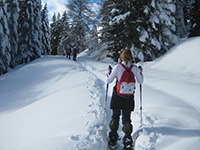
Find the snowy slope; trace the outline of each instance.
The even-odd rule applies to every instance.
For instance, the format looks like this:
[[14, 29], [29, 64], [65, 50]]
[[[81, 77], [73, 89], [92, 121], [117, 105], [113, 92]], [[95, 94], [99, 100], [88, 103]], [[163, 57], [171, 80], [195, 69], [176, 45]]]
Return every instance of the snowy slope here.
[[0, 150], [18, 150], [16, 149], [24, 150], [40, 150], [73, 149], [76, 142], [83, 136], [87, 136], [90, 128], [94, 128], [95, 124], [102, 118], [97, 118], [96, 114], [100, 111], [101, 107], [100, 106], [99, 95], [101, 91], [100, 87], [95, 88], [95, 86], [100, 85], [98, 80], [77, 63], [67, 60], [63, 57], [43, 57], [27, 65], [13, 71], [5, 75], [0, 78], [0, 137]]
[[[144, 116], [146, 116], [146, 124], [145, 126], [147, 131], [145, 135], [141, 136], [138, 142], [138, 148], [143, 147], [143, 150], [145, 146], [148, 149], [177, 150], [175, 149], [187, 150], [192, 149], [196, 150], [200, 149], [200, 102], [199, 104], [200, 96], [200, 67], [199, 69], [200, 62], [198, 57], [200, 56], [200, 37], [189, 39], [181, 43], [175, 47], [167, 54], [161, 58], [150, 64], [146, 64], [146, 68], [144, 70], [145, 77], [144, 88]], [[140, 144], [145, 142], [143, 141], [145, 137], [148, 139], [144, 145], [142, 146]]]
[[[114, 66], [114, 62], [107, 60], [99, 62], [89, 59], [86, 52], [79, 55], [78, 62], [74, 62], [63, 57], [43, 57], [24, 66], [21, 66], [10, 72], [0, 77], [0, 150], [106, 150], [106, 135], [109, 131], [108, 126], [110, 120], [111, 114], [109, 107], [109, 103], [114, 83], [109, 86], [108, 100], [106, 112], [106, 119], [104, 122], [105, 90], [106, 84], [105, 80], [106, 68], [110, 65]], [[145, 80], [143, 86], [143, 132], [136, 141], [136, 150], [198, 150], [200, 146], [200, 79], [199, 57], [200, 51], [200, 37], [186, 40], [175, 47], [167, 54], [161, 58], [153, 62], [140, 64], [144, 69]], [[136, 103], [135, 112], [131, 114], [134, 126], [134, 131], [138, 130], [140, 125], [139, 96], [139, 89], [137, 84], [135, 99]], [[121, 138], [123, 135], [120, 125], [119, 131]]]

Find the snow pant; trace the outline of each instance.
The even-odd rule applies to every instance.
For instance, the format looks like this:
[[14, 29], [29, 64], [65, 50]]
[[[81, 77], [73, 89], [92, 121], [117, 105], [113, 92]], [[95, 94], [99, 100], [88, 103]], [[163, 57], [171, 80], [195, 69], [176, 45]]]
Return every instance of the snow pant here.
[[110, 128], [111, 130], [109, 134], [110, 139], [112, 136], [116, 136], [118, 137], [117, 131], [119, 127], [119, 119], [122, 112], [122, 117], [123, 129], [122, 129], [125, 134], [124, 139], [128, 139], [127, 138], [131, 140], [132, 143], [132, 141], [131, 134], [133, 130], [133, 125], [132, 127], [130, 116], [131, 118], [131, 111], [117, 109], [113, 110], [113, 112], [112, 119], [110, 123]]
[[76, 59], [77, 55], [75, 53], [73, 56], [73, 60], [76, 61]]
[[123, 124], [127, 123], [131, 123], [131, 118], [130, 120], [131, 115], [131, 111], [127, 110], [114, 109], [113, 112], [112, 119], [113, 119], [119, 122], [119, 119], [122, 112], [122, 122]]
[[69, 53], [67, 53], [67, 57], [65, 57], [70, 59], [71, 54]]

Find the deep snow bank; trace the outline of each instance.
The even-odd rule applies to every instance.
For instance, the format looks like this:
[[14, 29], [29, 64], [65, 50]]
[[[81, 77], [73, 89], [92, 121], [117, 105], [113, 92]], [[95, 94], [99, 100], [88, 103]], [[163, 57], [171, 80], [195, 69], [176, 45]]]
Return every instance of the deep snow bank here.
[[200, 53], [200, 37], [196, 37], [194, 38], [190, 38], [180, 43], [176, 46], [171, 49], [167, 54], [155, 61], [151, 68], [165, 70], [173, 72], [180, 72], [194, 74], [200, 76]]
[[199, 149], [200, 145], [199, 140], [200, 142], [200, 102], [199, 104], [200, 96], [200, 70], [199, 66], [200, 62], [199, 57], [200, 51], [200, 37], [188, 39], [179, 44], [170, 50], [167, 54], [153, 62], [149, 63], [144, 63], [144, 70], [145, 80], [143, 86], [143, 112], [145, 132], [140, 136], [137, 142], [136, 146], [137, 150], [161, 150], [178, 150], [176, 149], [187, 150], [193, 149], [195, 150]]

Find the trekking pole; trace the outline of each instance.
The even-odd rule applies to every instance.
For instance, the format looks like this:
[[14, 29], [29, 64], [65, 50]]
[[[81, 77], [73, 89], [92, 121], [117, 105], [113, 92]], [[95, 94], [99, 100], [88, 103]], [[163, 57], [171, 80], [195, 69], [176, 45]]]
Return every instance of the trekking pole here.
[[[109, 85], [107, 82], [106, 90], [105, 101], [104, 112], [103, 121], [103, 125], [105, 122], [106, 112], [107, 102], [107, 98]], [[109, 68], [110, 69], [108, 74], [110, 75], [112, 71], [112, 67], [110, 65]]]
[[106, 114], [107, 100], [108, 90], [109, 84], [107, 82], [106, 90], [105, 103], [104, 110], [103, 123], [104, 125], [105, 121]]
[[141, 124], [141, 128], [143, 124], [142, 117], [142, 84], [140, 84], [140, 110]]

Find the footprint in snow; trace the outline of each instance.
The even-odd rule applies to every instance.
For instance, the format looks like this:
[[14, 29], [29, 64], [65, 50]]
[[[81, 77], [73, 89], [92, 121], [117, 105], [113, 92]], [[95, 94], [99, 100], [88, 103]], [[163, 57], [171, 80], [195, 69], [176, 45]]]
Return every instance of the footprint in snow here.
[[80, 135], [73, 135], [72, 134], [71, 139], [75, 141], [79, 141], [80, 139]]

